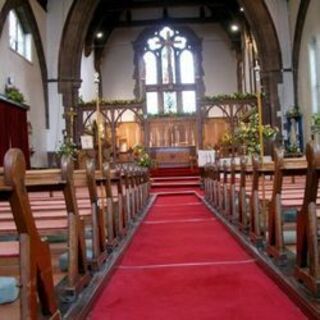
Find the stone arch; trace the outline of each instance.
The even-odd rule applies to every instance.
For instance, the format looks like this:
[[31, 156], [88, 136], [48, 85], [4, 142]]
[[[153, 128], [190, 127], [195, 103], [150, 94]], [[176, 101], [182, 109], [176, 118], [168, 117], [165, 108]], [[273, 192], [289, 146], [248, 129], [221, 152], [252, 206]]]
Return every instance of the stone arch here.
[[[268, 99], [267, 104], [270, 105], [270, 109], [264, 111], [264, 120], [278, 126], [281, 122], [277, 118], [277, 112], [280, 108], [278, 93], [278, 85], [282, 80], [282, 62], [280, 45], [272, 18], [263, 0], [238, 0], [239, 4], [243, 6], [245, 10], [247, 18], [255, 36], [261, 58], [262, 78], [265, 89]], [[85, 38], [90, 23], [99, 2], [95, 0], [82, 0], [78, 1], [74, 1], [65, 24], [63, 32], [59, 56], [59, 89], [63, 96], [64, 103], [65, 107], [75, 105], [81, 81], [80, 76], [81, 59], [82, 51], [85, 45]]]
[[36, 50], [39, 61], [41, 73], [45, 106], [45, 116], [46, 128], [49, 129], [49, 120], [48, 97], [48, 87], [47, 80], [48, 76], [46, 60], [44, 50], [40, 33], [36, 19], [29, 1], [21, 0], [7, 0], [3, 6], [0, 15], [0, 38], [2, 33], [5, 22], [8, 15], [11, 10], [17, 10], [23, 13], [28, 27], [32, 35]]
[[282, 60], [281, 49], [278, 37], [274, 23], [269, 11], [264, 1], [265, 0], [238, 0], [239, 4], [243, 7], [245, 13], [258, 47], [261, 66], [261, 75], [262, 81], [266, 94], [266, 104], [270, 105], [270, 109], [264, 109], [264, 121], [272, 124], [280, 126], [281, 122], [277, 117], [277, 113], [280, 109], [280, 105], [278, 93], [278, 85], [282, 80]]
[[294, 80], [294, 84], [295, 104], [298, 105], [298, 80], [299, 64], [299, 60], [301, 47], [301, 43], [304, 27], [307, 14], [309, 6], [311, 1], [309, 0], [302, 0], [299, 8], [296, 25], [295, 27], [294, 38], [293, 48], [292, 59]]

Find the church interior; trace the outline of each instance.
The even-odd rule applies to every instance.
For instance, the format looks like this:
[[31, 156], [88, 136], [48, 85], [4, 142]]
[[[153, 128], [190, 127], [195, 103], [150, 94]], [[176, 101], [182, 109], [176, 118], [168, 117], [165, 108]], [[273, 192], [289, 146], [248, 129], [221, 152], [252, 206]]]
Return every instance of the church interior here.
[[320, 319], [320, 104], [320, 0], [8, 0], [0, 1], [0, 319], [87, 319], [92, 320], [119, 319]]

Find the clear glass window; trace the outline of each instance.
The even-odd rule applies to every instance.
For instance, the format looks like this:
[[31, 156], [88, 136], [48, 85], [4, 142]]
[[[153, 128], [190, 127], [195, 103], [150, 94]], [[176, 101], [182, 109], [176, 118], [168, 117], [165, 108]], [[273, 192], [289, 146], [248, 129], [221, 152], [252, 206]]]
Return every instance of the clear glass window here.
[[30, 61], [32, 60], [32, 38], [30, 34], [25, 32], [22, 25], [19, 20], [17, 15], [16, 14], [12, 9], [9, 13], [9, 42], [10, 48]]
[[188, 50], [184, 50], [181, 54], [180, 59], [181, 80], [182, 84], [191, 84], [195, 83], [195, 74], [194, 61], [192, 52]]
[[158, 112], [158, 96], [157, 92], [147, 92], [146, 97], [147, 110], [148, 114], [157, 114]]
[[145, 81], [146, 85], [152, 85], [157, 84], [157, 64], [155, 55], [153, 53], [149, 51], [144, 55], [145, 71]]
[[183, 91], [182, 93], [182, 97], [183, 111], [186, 113], [192, 113], [196, 112], [196, 95], [195, 91]]

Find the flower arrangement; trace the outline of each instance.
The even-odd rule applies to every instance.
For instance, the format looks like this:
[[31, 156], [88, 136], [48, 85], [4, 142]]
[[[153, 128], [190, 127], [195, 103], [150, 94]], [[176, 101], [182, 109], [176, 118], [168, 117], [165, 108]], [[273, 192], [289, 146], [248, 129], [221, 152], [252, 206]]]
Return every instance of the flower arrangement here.
[[287, 118], [296, 118], [301, 117], [301, 113], [300, 110], [298, 106], [293, 106], [293, 107], [289, 109], [286, 113]]
[[15, 102], [22, 104], [26, 101], [25, 100], [23, 93], [17, 88], [13, 86], [6, 86], [5, 89], [5, 94], [7, 98]]
[[152, 164], [152, 160], [151, 160], [150, 156], [142, 145], [137, 145], [133, 147], [133, 153], [136, 163], [140, 166], [149, 168]]
[[[247, 123], [242, 121], [239, 123], [239, 127], [235, 129], [235, 136], [234, 138], [236, 142], [245, 146], [247, 150], [248, 154], [259, 154], [261, 148], [259, 138], [259, 116], [257, 112], [251, 115]], [[262, 129], [263, 136], [266, 140], [270, 140], [275, 138], [279, 131], [275, 126], [274, 128], [269, 125], [264, 125]]]
[[70, 138], [66, 137], [63, 143], [62, 144], [61, 142], [56, 151], [57, 156], [60, 158], [64, 155], [66, 156], [70, 156], [73, 160], [76, 160], [77, 159], [78, 149], [76, 145]]

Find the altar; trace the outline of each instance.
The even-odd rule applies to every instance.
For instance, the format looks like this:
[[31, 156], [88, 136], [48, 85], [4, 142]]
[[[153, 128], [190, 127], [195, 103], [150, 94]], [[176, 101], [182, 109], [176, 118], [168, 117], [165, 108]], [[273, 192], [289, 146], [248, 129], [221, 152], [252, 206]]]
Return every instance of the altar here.
[[194, 116], [171, 116], [167, 117], [158, 117], [149, 119], [150, 137], [149, 145], [151, 157], [156, 167], [161, 168], [178, 168], [191, 167], [195, 164], [196, 154], [196, 120]]
[[184, 147], [154, 147], [150, 148], [150, 154], [152, 159], [155, 164], [155, 167], [160, 168], [187, 168], [195, 166], [196, 152], [196, 146], [186, 146]]

